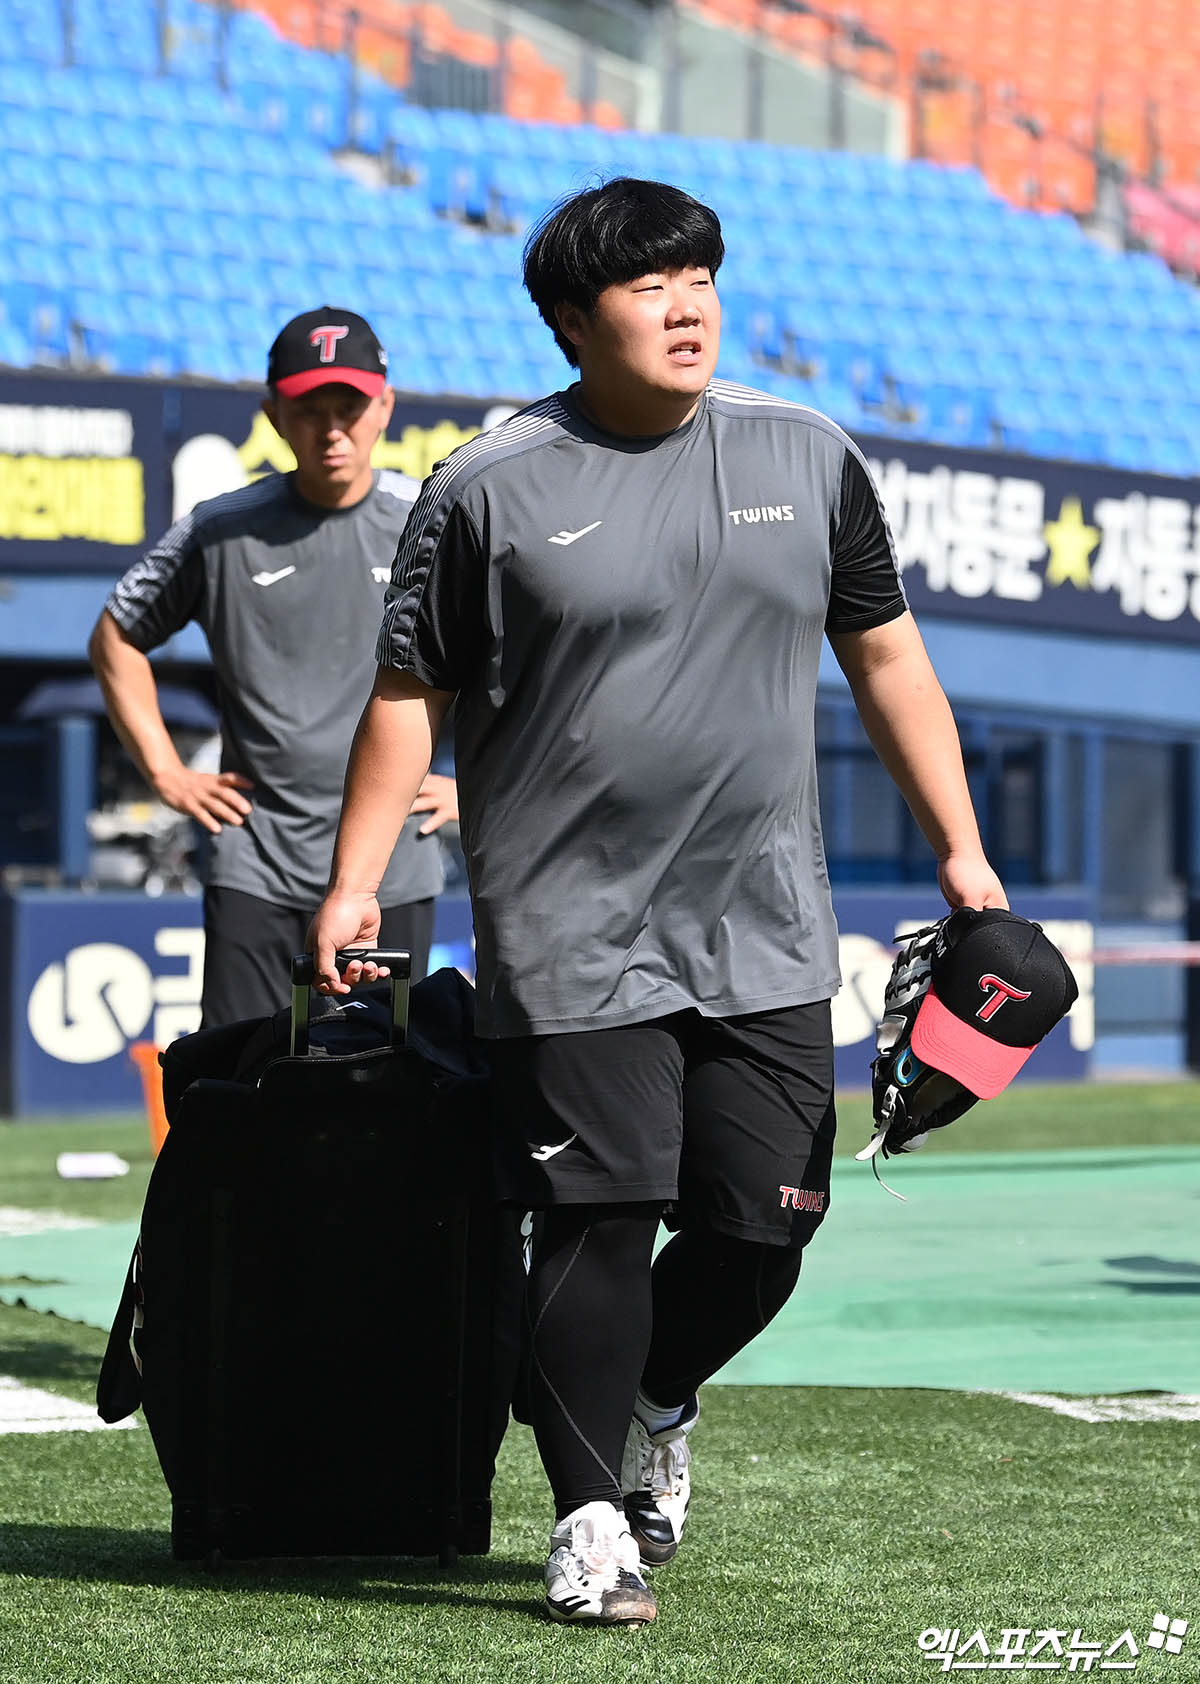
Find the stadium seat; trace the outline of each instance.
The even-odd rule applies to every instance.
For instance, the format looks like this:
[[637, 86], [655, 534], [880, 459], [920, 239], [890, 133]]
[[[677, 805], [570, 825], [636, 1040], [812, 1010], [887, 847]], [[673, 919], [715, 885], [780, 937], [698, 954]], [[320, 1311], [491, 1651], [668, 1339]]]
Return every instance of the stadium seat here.
[[0, 364], [15, 368], [23, 366], [33, 359], [33, 347], [27, 337], [20, 332], [11, 322], [0, 322]]
[[57, 195], [57, 181], [52, 159], [8, 149], [0, 152], [0, 181], [6, 194], [21, 195], [44, 201], [52, 201]]
[[[693, 184], [722, 211], [730, 253], [719, 283], [726, 308], [722, 370], [877, 428], [891, 423], [948, 443], [987, 446], [994, 414], [1010, 445], [1189, 472], [1200, 442], [1200, 293], [1178, 282], [1156, 255], [1103, 252], [1066, 216], [1017, 211], [995, 195], [978, 170], [707, 138], [644, 135], [413, 107], [370, 68], [360, 71], [358, 144], [381, 149], [410, 176], [403, 185], [369, 185], [344, 171], [333, 156], [346, 120], [344, 66], [239, 8], [227, 20], [232, 92], [217, 86], [217, 11], [194, 0], [172, 0], [173, 56], [169, 75], [144, 67], [157, 16], [152, 0], [109, 0], [80, 7], [81, 64], [63, 66], [61, 30], [45, 28], [46, 8], [0, 0], [0, 23], [15, 20], [0, 96], [0, 264], [13, 334], [29, 344], [32, 300], [60, 299], [86, 269], [90, 334], [110, 367], [160, 369], [171, 325], [186, 313], [189, 356], [209, 372], [247, 367], [259, 379], [262, 341], [281, 314], [330, 294], [387, 309], [417, 387], [522, 397], [566, 378], [566, 367], [520, 287], [521, 235], [485, 229], [490, 218], [525, 231], [555, 197], [601, 172], [634, 171]], [[144, 319], [121, 330], [94, 300], [136, 297]], [[279, 0], [279, 18], [310, 17], [303, 0]], [[130, 46], [101, 51], [128, 17]], [[65, 355], [70, 327], [58, 321], [50, 335]], [[42, 58], [19, 58], [31, 30]]]

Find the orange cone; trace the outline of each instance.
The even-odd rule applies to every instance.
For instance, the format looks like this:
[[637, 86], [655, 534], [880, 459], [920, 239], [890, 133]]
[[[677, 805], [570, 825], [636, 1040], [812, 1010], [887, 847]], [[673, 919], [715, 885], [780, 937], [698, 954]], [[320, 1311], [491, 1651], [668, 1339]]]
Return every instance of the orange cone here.
[[153, 1042], [141, 1041], [131, 1044], [129, 1051], [130, 1056], [137, 1068], [141, 1079], [153, 1156], [157, 1157], [169, 1128], [163, 1101], [162, 1072], [159, 1057], [161, 1049]]

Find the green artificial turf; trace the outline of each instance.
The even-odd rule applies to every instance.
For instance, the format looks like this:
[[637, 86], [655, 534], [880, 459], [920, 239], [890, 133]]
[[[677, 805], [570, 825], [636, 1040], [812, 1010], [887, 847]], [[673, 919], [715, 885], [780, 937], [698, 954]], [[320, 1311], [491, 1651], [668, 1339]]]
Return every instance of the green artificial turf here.
[[[0, 1123], [0, 1208], [52, 1209], [77, 1217], [103, 1221], [135, 1219], [140, 1213], [153, 1160], [147, 1123], [140, 1115], [116, 1114], [92, 1119], [54, 1119]], [[112, 1152], [129, 1164], [129, 1174], [109, 1180], [67, 1180], [59, 1176], [56, 1165], [60, 1153]]]
[[[708, 1390], [695, 1443], [693, 1516], [679, 1558], [654, 1576], [660, 1620], [644, 1630], [560, 1629], [541, 1614], [540, 1573], [550, 1521], [546, 1489], [527, 1429], [511, 1428], [495, 1487], [494, 1552], [443, 1572], [429, 1563], [366, 1561], [230, 1564], [217, 1576], [170, 1558], [166, 1494], [147, 1432], [0, 1437], [0, 1682], [11, 1684], [313, 1684], [536, 1680], [584, 1684], [607, 1678], [662, 1684], [870, 1683], [930, 1678], [940, 1670], [918, 1651], [917, 1636], [929, 1627], [981, 1628], [994, 1645], [1005, 1627], [1077, 1629], [1107, 1647], [1129, 1626], [1141, 1644], [1156, 1613], [1194, 1618], [1198, 1600], [1195, 1543], [1200, 1516], [1200, 1463], [1193, 1424], [1085, 1424], [993, 1396], [902, 1391], [721, 1387]], [[102, 1335], [19, 1310], [0, 1310], [4, 1366], [27, 1381], [87, 1398]], [[1137, 1671], [1172, 1684], [1196, 1675], [1185, 1661], [1145, 1653]], [[364, 1446], [364, 1479], [387, 1448]]]
[[[929, 1627], [982, 1630], [994, 1646], [1004, 1628], [1057, 1628], [1109, 1646], [1128, 1626], [1143, 1649], [1135, 1677], [1186, 1684], [1200, 1655], [1200, 1459], [1194, 1422], [1084, 1423], [993, 1395], [909, 1390], [721, 1386], [707, 1389], [695, 1445], [693, 1516], [678, 1560], [655, 1576], [660, 1620], [642, 1631], [558, 1628], [542, 1616], [540, 1579], [551, 1515], [546, 1487], [528, 1430], [511, 1428], [495, 1485], [493, 1553], [444, 1572], [425, 1562], [232, 1563], [217, 1577], [170, 1558], [169, 1503], [148, 1431], [0, 1436], [0, 1684], [401, 1684], [641, 1681], [651, 1684], [902, 1684], [940, 1674], [916, 1642]], [[932, 1139], [928, 1152], [1183, 1144], [1200, 1142], [1200, 1089], [1186, 1084], [1016, 1088]], [[116, 1221], [136, 1216], [150, 1162], [144, 1122], [130, 1119], [0, 1126], [0, 1203]], [[92, 1398], [104, 1333], [25, 1309], [0, 1307], [0, 1373], [83, 1400]], [[119, 1182], [63, 1183], [53, 1169], [59, 1150], [115, 1149], [132, 1164]], [[1157, 1613], [1194, 1622], [1181, 1658], [1148, 1651], [1144, 1640]], [[841, 1152], [851, 1152], [870, 1135], [863, 1096], [843, 1098]], [[424, 1455], [421, 1445], [363, 1446], [363, 1479], [378, 1455]], [[340, 1385], [328, 1383], [314, 1408], [344, 1407]]]
[[[1095, 1147], [1200, 1144], [1200, 1080], [1137, 1083], [1015, 1084], [994, 1100], [978, 1103], [952, 1126], [933, 1132], [921, 1156], [937, 1152], [1062, 1150], [1077, 1147]], [[839, 1096], [837, 1155], [853, 1154], [871, 1138], [870, 1096], [856, 1092]]]
[[[1200, 1083], [1193, 1081], [1138, 1084], [1017, 1084], [993, 1101], [978, 1104], [952, 1127], [934, 1133], [922, 1153], [1023, 1151], [1128, 1145], [1200, 1144]], [[152, 1160], [147, 1125], [140, 1114], [116, 1114], [87, 1120], [75, 1118], [0, 1123], [0, 1206], [53, 1209], [106, 1221], [126, 1220], [138, 1216]], [[54, 1169], [59, 1152], [113, 1150], [130, 1164], [130, 1174], [110, 1182], [63, 1181]], [[840, 1094], [837, 1156], [851, 1156], [872, 1137], [869, 1096], [860, 1090]]]

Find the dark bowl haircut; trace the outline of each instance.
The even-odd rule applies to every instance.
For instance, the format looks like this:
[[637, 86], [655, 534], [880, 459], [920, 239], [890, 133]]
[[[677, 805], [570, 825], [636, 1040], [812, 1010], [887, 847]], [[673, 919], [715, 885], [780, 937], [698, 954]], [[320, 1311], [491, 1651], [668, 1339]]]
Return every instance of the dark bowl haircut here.
[[532, 231], [524, 249], [524, 285], [570, 365], [578, 366], [576, 349], [557, 326], [556, 306], [566, 301], [591, 314], [601, 293], [610, 285], [627, 283], [643, 275], [673, 272], [689, 268], [707, 268], [714, 278], [725, 254], [719, 220], [712, 210], [678, 188], [663, 183], [622, 177], [570, 196], [553, 205]]

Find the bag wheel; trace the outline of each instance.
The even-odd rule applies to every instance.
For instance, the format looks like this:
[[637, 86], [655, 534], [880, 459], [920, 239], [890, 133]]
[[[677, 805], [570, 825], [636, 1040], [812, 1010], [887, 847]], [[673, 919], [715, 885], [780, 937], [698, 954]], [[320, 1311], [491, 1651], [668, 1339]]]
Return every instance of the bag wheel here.
[[450, 1543], [442, 1545], [438, 1554], [438, 1565], [442, 1568], [453, 1568], [458, 1564], [459, 1554], [457, 1545]]

